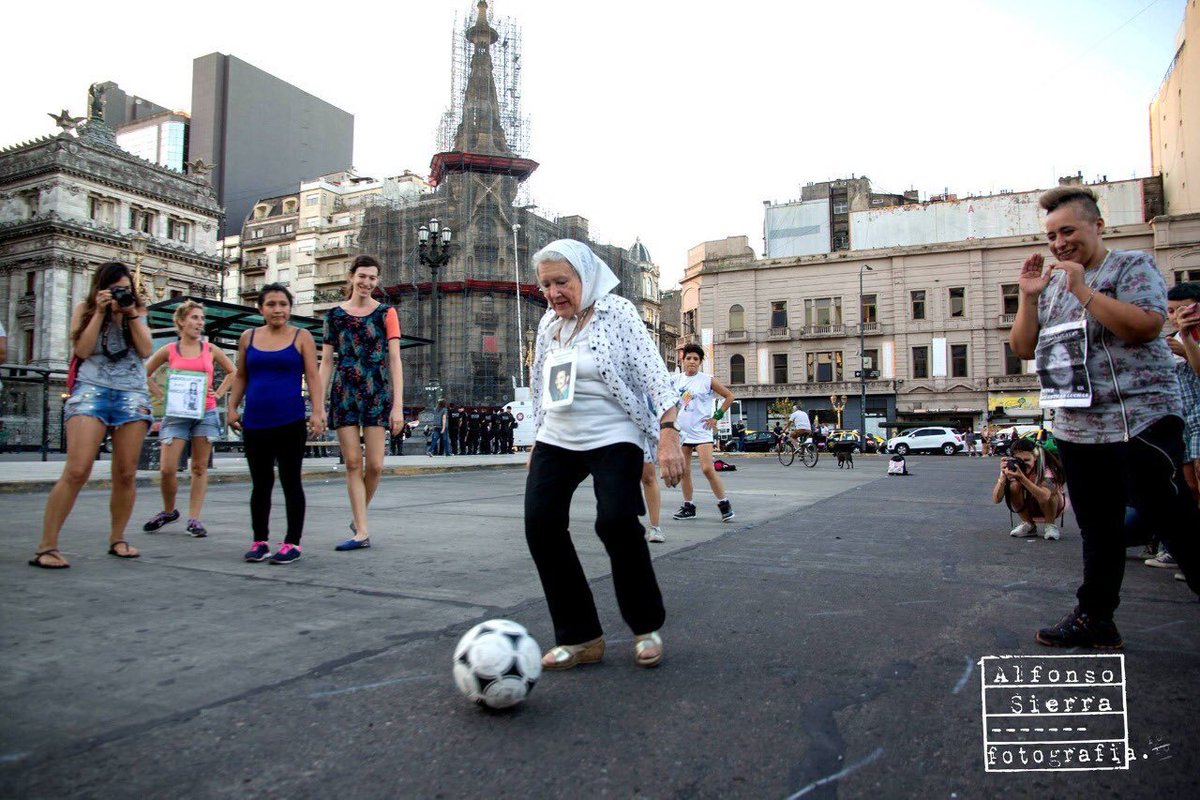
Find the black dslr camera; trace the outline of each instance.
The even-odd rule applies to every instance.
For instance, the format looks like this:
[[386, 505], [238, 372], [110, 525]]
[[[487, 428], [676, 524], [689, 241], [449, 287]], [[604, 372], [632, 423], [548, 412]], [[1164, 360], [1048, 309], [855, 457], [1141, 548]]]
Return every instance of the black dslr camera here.
[[121, 286], [114, 286], [109, 289], [113, 299], [117, 306], [123, 309], [131, 307], [135, 304], [135, 298], [132, 292], [129, 288]]
[[1024, 464], [1022, 460], [1017, 458], [1007, 457], [1005, 460], [1005, 465], [1007, 469], [1019, 472], [1024, 470]]

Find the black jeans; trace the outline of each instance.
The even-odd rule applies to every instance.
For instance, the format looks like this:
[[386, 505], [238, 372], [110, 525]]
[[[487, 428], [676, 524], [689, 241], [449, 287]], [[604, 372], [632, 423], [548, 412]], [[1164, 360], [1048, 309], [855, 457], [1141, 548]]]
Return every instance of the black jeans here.
[[1158, 532], [1188, 580], [1189, 587], [1200, 595], [1200, 564], [1197, 560], [1197, 538], [1200, 534], [1200, 513], [1189, 492], [1181, 470], [1184, 448], [1182, 419], [1166, 416], [1129, 441], [1104, 444], [1077, 444], [1058, 439], [1057, 444], [1062, 458], [1070, 500], [1081, 530], [1085, 579], [1077, 592], [1080, 610], [1099, 619], [1111, 619], [1120, 599], [1119, 594], [1125, 567], [1124, 521], [1126, 504], [1136, 508], [1144, 525]]
[[285, 543], [298, 546], [301, 540], [306, 510], [306, 500], [301, 479], [301, 471], [307, 434], [306, 420], [302, 420], [273, 428], [257, 429], [245, 429], [243, 433], [244, 448], [252, 481], [252, 490], [250, 499], [252, 528], [255, 541], [269, 541], [271, 502], [277, 463], [286, 506], [287, 531]]
[[533, 449], [525, 496], [525, 536], [538, 571], [555, 628], [556, 644], [569, 645], [584, 643], [603, 634], [591, 591], [568, 531], [570, 506], [575, 490], [588, 474], [592, 475], [597, 505], [596, 530], [610, 557], [615, 592], [622, 617], [636, 636], [660, 629], [666, 616], [639, 515], [645, 511], [641, 492], [642, 450], [634, 444], [620, 443], [586, 451], [574, 451], [538, 442]]

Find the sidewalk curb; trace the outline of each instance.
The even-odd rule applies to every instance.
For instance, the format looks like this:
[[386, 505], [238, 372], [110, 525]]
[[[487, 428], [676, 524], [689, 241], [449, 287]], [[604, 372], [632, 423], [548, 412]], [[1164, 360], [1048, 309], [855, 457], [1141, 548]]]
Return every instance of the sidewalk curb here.
[[[382, 476], [401, 476], [503, 469], [524, 469], [524, 463], [499, 463], [495, 464], [407, 466], [383, 467]], [[48, 492], [58, 480], [36, 479], [25, 481], [0, 481], [0, 494], [31, 493]], [[209, 471], [209, 486], [250, 482], [249, 472], [219, 474]], [[323, 469], [301, 471], [303, 480], [318, 479], [345, 478], [345, 468]], [[134, 483], [139, 489], [161, 485], [161, 476], [159, 472], [140, 471]], [[81, 490], [110, 489], [112, 484], [110, 478], [88, 480]], [[182, 486], [190, 484], [190, 473], [181, 471], [178, 475], [178, 484]]]

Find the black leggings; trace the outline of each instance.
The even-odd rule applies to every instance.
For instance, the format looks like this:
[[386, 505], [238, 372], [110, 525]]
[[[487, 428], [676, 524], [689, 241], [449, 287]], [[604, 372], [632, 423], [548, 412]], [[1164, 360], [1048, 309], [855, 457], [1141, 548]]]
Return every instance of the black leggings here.
[[614, 444], [588, 451], [574, 451], [538, 442], [532, 453], [525, 495], [525, 534], [543, 586], [555, 630], [556, 645], [580, 644], [603, 634], [591, 591], [568, 531], [570, 507], [574, 491], [590, 473], [597, 503], [596, 531], [610, 557], [614, 587], [620, 612], [636, 636], [658, 630], [666, 619], [662, 599], [638, 515], [644, 512], [641, 484], [643, 456], [641, 448], [629, 443]]
[[307, 435], [306, 420], [301, 420], [273, 428], [247, 429], [243, 432], [244, 448], [252, 481], [252, 490], [250, 499], [252, 528], [255, 541], [269, 541], [270, 517], [276, 463], [286, 503], [287, 533], [285, 543], [296, 546], [300, 545], [306, 509], [306, 500], [301, 479], [301, 471]]

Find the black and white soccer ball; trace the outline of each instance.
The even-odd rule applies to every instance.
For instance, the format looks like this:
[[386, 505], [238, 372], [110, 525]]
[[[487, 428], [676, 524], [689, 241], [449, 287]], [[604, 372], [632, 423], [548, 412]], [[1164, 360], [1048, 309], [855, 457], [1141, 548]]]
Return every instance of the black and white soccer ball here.
[[456, 684], [466, 697], [476, 703], [496, 709], [508, 708], [524, 701], [532, 691], [542, 671], [540, 647], [537, 642], [522, 625], [508, 620], [496, 619], [477, 624], [461, 638], [455, 649], [453, 659], [453, 676]]

